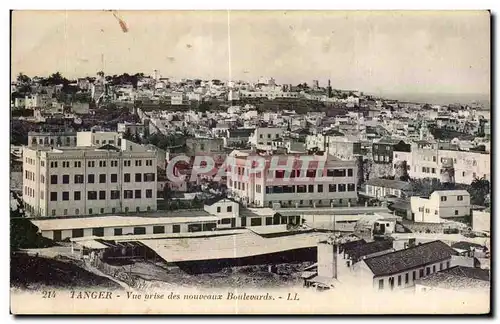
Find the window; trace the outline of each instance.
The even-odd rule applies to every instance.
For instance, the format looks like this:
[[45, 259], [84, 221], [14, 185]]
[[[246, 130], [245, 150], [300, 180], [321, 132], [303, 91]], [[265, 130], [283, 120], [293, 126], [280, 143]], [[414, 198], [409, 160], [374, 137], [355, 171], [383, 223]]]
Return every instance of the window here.
[[99, 200], [105, 200], [106, 198], [106, 191], [101, 191], [103, 190], [99, 191]]
[[79, 215], [79, 209], [75, 209], [75, 214], [78, 215]]
[[82, 229], [73, 229], [72, 232], [72, 237], [74, 238], [83, 237], [84, 235], [84, 230]]
[[351, 169], [347, 169], [348, 171], [348, 176], [351, 177], [353, 176], [353, 169], [349, 168]]
[[412, 278], [414, 282], [416, 279], [416, 271], [413, 271]]
[[106, 161], [99, 161], [99, 167], [106, 167]]
[[334, 169], [333, 176], [336, 177], [345, 177], [346, 175], [346, 170], [344, 169]]
[[69, 175], [63, 175], [63, 184], [69, 184]]
[[49, 183], [53, 184], [57, 184], [57, 175], [51, 175], [51, 178], [50, 176], [51, 182]]
[[88, 161], [88, 167], [95, 167], [95, 161]]
[[[261, 189], [262, 191], [261, 186], [262, 185], [256, 185], [256, 191], [257, 193], [261, 193]], [[231, 183], [231, 180], [230, 181]]]
[[111, 167], [117, 167], [118, 165], [118, 161], [116, 160], [112, 160], [111, 163]]
[[463, 201], [463, 196], [459, 195], [458, 197], [457, 195], [457, 200], [459, 201]]
[[427, 267], [426, 270], [426, 275], [429, 275], [430, 273], [430, 267]]
[[155, 174], [153, 173], [145, 173], [144, 176], [144, 182], [154, 182], [155, 180]]
[[173, 231], [173, 233], [180, 233], [180, 225], [173, 225], [172, 229]]
[[262, 219], [260, 218], [251, 218], [250, 225], [253, 226], [261, 226], [262, 224]]
[[440, 263], [440, 271], [443, 270], [443, 263]]
[[329, 192], [336, 192], [337, 190], [336, 184], [329, 184]]
[[51, 192], [50, 195], [50, 201], [57, 201], [57, 192]]
[[379, 290], [383, 290], [384, 288], [384, 281], [383, 279], [379, 279]]
[[141, 182], [142, 180], [142, 174], [140, 173], [136, 173], [135, 176], [135, 182]]
[[317, 187], [318, 193], [322, 193], [323, 191], [323, 185], [318, 185], [318, 189]]
[[76, 168], [80, 168], [81, 166], [81, 162], [79, 161], [75, 161], [74, 164], [75, 169]]
[[447, 197], [445, 196], [443, 196], [439, 199], [443, 202], [447, 201]]
[[351, 191], [355, 191], [355, 185], [354, 183], [350, 183], [349, 185], [348, 183], [347, 190], [353, 192]]
[[225, 225], [230, 224], [231, 224], [231, 218], [224, 218], [222, 219], [221, 220], [221, 224]]
[[435, 168], [432, 168], [432, 173], [435, 174], [436, 172]]
[[436, 267], [437, 266], [433, 265], [433, 268], [432, 272], [435, 273], [436, 271]]
[[99, 177], [99, 183], [106, 183], [106, 174], [100, 174]]
[[104, 228], [100, 227], [102, 228], [93, 228], [92, 230], [92, 234], [93, 236], [97, 236], [101, 237], [104, 236]]
[[64, 191], [63, 193], [62, 191], [62, 200], [64, 201], [68, 201], [69, 199], [69, 193], [68, 191]]
[[116, 183], [117, 181], [117, 174], [112, 174], [110, 175], [111, 181], [111, 183]]
[[114, 200], [119, 199], [120, 195], [120, 191], [118, 190], [111, 190], [110, 195], [110, 199]]
[[308, 191], [309, 193], [313, 193], [314, 191], [314, 185], [308, 185]]
[[97, 200], [97, 191], [88, 191], [88, 198], [86, 199], [91, 200]]
[[424, 275], [424, 269], [420, 269], [419, 272], [419, 278], [423, 277]]
[[346, 184], [338, 184], [338, 191], [341, 192], [345, 192], [346, 190]]
[[131, 165], [131, 161], [129, 160], [124, 160], [124, 167], [130, 167]]
[[132, 199], [133, 197], [133, 191], [131, 190], [124, 190], [124, 199]]
[[221, 207], [217, 207], [217, 213], [220, 213], [221, 211]]
[[77, 201], [81, 200], [81, 192], [79, 191], [75, 191], [74, 194], [74, 200]]
[[74, 183], [77, 184], [83, 184], [84, 182], [84, 176], [82, 175], [74, 175]]
[[[435, 156], [433, 156], [433, 162], [436, 162], [437, 161], [437, 157]], [[433, 173], [434, 173], [434, 172], [433, 171]]]
[[426, 208], [425, 211], [425, 213], [430, 213], [430, 209], [428, 208]]
[[137, 167], [138, 166], [142, 166], [142, 160], [135, 160], [135, 166]]
[[447, 261], [446, 266], [446, 268], [449, 268], [450, 266], [450, 261]]
[[146, 228], [144, 227], [134, 227], [134, 235], [141, 235], [146, 234]]
[[93, 174], [88, 174], [87, 184], [88, 183], [94, 183], [95, 181], [95, 175]]
[[121, 228], [115, 228], [114, 231], [114, 235], [117, 236], [123, 235], [123, 229]]
[[455, 214], [456, 216], [459, 215], [459, 211], [457, 210], [455, 210]]
[[[152, 166], [152, 160], [146, 160], [146, 166]], [[202, 149], [203, 151], [203, 148]]]
[[153, 234], [158, 234], [165, 233], [165, 226], [153, 226]]
[[130, 173], [125, 173], [124, 176], [124, 182], [130, 182]]
[[58, 162], [57, 161], [53, 161], [52, 163], [51, 161], [51, 168], [57, 168], [58, 166]]
[[137, 190], [135, 190], [135, 197], [136, 199], [140, 199], [141, 197], [141, 190], [139, 189]]
[[146, 198], [152, 198], [152, 189], [146, 189]]
[[398, 286], [401, 286], [402, 282], [402, 280], [401, 275], [398, 275]]
[[[60, 240], [61, 232], [62, 231], [54, 231], [54, 240]], [[53, 208], [51, 213], [53, 217], [54, 216], [56, 215], [56, 210], [54, 209]], [[56, 239], [56, 232], [60, 234], [58, 234], [59, 238], [60, 239]]]
[[117, 212], [116, 211], [116, 209], [114, 206], [111, 211], [113, 213]]
[[227, 208], [226, 209], [228, 213], [231, 212], [232, 212], [232, 206], [227, 206]]
[[297, 192], [300, 193], [305, 193], [306, 191], [306, 186], [304, 185], [298, 185], [297, 188]]

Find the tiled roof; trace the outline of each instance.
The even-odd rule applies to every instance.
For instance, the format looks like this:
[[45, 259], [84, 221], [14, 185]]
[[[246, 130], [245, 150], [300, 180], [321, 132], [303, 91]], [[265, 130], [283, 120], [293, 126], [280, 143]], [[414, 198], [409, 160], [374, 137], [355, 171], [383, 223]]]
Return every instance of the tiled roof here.
[[416, 283], [427, 286], [445, 288], [449, 289], [486, 288], [490, 288], [490, 276], [489, 271], [484, 269], [457, 266], [432, 274], [421, 279]]
[[367, 265], [375, 276], [379, 276], [395, 274], [408, 270], [413, 269], [444, 260], [451, 257], [451, 255], [455, 255], [458, 253], [449, 246], [441, 241], [433, 241], [384, 255], [370, 258], [364, 260]]
[[387, 240], [383, 240], [379, 241], [376, 241], [368, 243], [357, 245], [345, 250], [345, 252], [355, 259], [359, 259], [365, 256], [379, 252], [385, 251], [391, 249], [392, 249], [393, 245], [391, 241]]

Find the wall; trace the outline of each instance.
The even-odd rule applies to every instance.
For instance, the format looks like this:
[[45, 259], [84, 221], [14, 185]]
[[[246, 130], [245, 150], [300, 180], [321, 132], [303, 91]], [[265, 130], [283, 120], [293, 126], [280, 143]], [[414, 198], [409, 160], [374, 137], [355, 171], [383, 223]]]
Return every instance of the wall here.
[[485, 212], [479, 211], [474, 210], [472, 213], [472, 227], [474, 231], [482, 231], [491, 232], [491, 215], [489, 212]]

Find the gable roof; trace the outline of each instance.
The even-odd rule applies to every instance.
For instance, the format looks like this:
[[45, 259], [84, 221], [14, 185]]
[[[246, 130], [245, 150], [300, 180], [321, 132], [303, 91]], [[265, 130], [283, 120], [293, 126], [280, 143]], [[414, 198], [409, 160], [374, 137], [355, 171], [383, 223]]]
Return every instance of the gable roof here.
[[447, 289], [465, 289], [469, 288], [482, 289], [490, 289], [490, 276], [489, 271], [484, 269], [457, 266], [450, 268], [435, 273], [418, 280], [418, 284], [433, 287], [439, 287]]
[[437, 240], [387, 254], [366, 259], [364, 261], [375, 276], [389, 275], [399, 273], [408, 270], [417, 268], [444, 260], [451, 257], [451, 255], [457, 255], [457, 252], [452, 248], [441, 241]]
[[357, 246], [366, 244], [366, 242], [364, 239], [360, 239], [358, 240], [345, 242], [345, 243], [340, 244], [340, 250], [343, 251], [351, 250]]
[[376, 253], [392, 249], [393, 245], [392, 241], [386, 240], [382, 240], [378, 241], [375, 241], [368, 243], [357, 245], [351, 248], [345, 249], [345, 253], [354, 258], [355, 259], [359, 259], [365, 256]]
[[470, 251], [472, 247], [473, 248], [476, 248], [481, 249], [485, 247], [481, 245], [476, 243], [464, 241], [460, 241], [451, 245], [452, 248]]

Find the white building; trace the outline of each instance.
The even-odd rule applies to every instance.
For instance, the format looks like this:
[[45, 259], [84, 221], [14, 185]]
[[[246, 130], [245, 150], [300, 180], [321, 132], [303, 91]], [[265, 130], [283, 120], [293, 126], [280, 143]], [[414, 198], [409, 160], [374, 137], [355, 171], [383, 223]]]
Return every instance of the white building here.
[[254, 146], [260, 150], [272, 150], [272, 140], [282, 137], [284, 130], [281, 128], [273, 128], [269, 127], [265, 128], [261, 127], [257, 127], [251, 137], [249, 139], [250, 144]]
[[434, 191], [429, 198], [417, 197], [411, 197], [411, 208], [413, 220], [416, 222], [435, 223], [439, 223], [443, 222], [443, 219], [458, 218], [469, 216], [471, 214], [470, 195], [466, 190], [441, 190], [439, 191]]
[[[230, 155], [234, 159], [232, 168], [227, 178], [227, 185], [233, 197], [245, 203], [258, 207], [270, 207], [277, 206], [300, 207], [307, 206], [311, 207], [330, 206], [348, 206], [357, 202], [357, 171], [355, 161], [340, 161], [321, 157], [305, 156], [314, 158], [314, 162], [309, 162], [308, 169], [305, 175], [301, 163], [297, 158], [288, 172], [284, 171], [284, 167], [281, 163], [291, 156], [277, 156], [281, 161], [279, 165], [272, 165], [272, 157], [266, 157], [266, 167], [260, 172], [252, 176], [245, 176], [249, 170], [247, 163], [248, 153], [234, 150]], [[325, 179], [315, 181], [316, 175], [320, 176], [319, 168], [322, 172]]]
[[456, 183], [471, 184], [475, 178], [480, 178], [484, 177], [489, 181], [491, 177], [490, 165], [491, 159], [490, 154], [486, 152], [468, 151], [462, 151], [440, 148], [438, 143], [420, 141], [412, 144], [411, 152], [393, 152], [393, 163], [395, 164], [401, 161], [406, 161], [409, 168], [408, 173], [411, 178], [433, 178], [440, 179], [445, 165], [451, 162], [454, 172], [454, 180]]
[[139, 145], [122, 139], [121, 148], [111, 145], [101, 148], [93, 146], [56, 148], [44, 147], [31, 148], [25, 147], [23, 151], [23, 198], [28, 214], [32, 216], [48, 217], [53, 216], [88, 215], [114, 213], [150, 211], [156, 210], [156, 184], [157, 159], [156, 152], [150, 151]]

